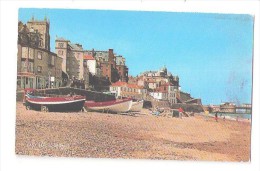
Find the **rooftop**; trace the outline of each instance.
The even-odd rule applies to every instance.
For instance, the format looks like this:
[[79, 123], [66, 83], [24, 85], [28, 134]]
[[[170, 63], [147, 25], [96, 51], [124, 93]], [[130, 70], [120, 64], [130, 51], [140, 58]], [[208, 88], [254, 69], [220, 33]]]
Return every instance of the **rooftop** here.
[[87, 60], [95, 60], [94, 57], [93, 57], [90, 55], [84, 55], [84, 59]]

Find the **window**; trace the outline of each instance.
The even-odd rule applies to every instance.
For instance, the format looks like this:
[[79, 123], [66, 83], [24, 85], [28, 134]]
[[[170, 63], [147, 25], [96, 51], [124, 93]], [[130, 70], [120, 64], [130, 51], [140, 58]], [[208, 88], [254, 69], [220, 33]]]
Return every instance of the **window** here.
[[37, 66], [37, 72], [40, 73], [42, 72], [42, 66]]
[[64, 43], [58, 43], [58, 47], [63, 48], [64, 47]]
[[38, 59], [42, 60], [42, 52], [38, 51], [38, 56], [37, 54], [38, 58]]
[[22, 58], [28, 58], [28, 47], [22, 47]]
[[59, 50], [58, 53], [58, 55], [63, 55], [63, 51], [61, 50]]
[[34, 58], [35, 53], [34, 55], [35, 51], [33, 48], [29, 48], [29, 57], [30, 59], [34, 59]]

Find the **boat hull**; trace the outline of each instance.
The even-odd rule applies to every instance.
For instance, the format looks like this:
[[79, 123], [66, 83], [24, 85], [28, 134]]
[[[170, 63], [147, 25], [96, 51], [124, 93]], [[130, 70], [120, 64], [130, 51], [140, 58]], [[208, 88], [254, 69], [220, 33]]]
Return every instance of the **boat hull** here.
[[85, 102], [85, 98], [84, 97], [72, 98], [74, 97], [55, 98], [42, 97], [38, 97], [36, 98], [27, 98], [25, 104], [27, 109], [37, 110], [39, 111], [58, 112], [76, 112], [81, 111], [83, 107]]
[[130, 110], [130, 111], [135, 112], [140, 112], [143, 107], [143, 101], [138, 101], [136, 102], [132, 102], [132, 106]]
[[116, 101], [100, 102], [96, 102], [86, 101], [84, 107], [88, 110], [99, 111], [104, 112], [121, 113], [128, 112], [130, 109], [132, 105], [132, 101], [131, 99], [127, 99], [127, 100]]

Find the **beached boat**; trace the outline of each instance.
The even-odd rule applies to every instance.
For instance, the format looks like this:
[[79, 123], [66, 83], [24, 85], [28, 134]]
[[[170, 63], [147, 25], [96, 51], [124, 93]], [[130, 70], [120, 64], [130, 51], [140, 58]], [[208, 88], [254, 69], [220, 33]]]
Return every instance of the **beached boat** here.
[[132, 106], [130, 110], [130, 111], [135, 112], [140, 112], [143, 107], [143, 100], [139, 101], [132, 102]]
[[85, 102], [85, 97], [81, 96], [73, 96], [53, 97], [49, 97], [37, 96], [31, 95], [27, 93], [25, 96], [25, 105], [28, 110], [30, 109], [48, 112], [48, 111], [53, 112], [76, 112], [82, 110], [83, 107]]
[[132, 100], [130, 99], [124, 99], [120, 100], [117, 100], [102, 102], [89, 101], [85, 101], [85, 105], [84, 106], [86, 110], [100, 111], [105, 112], [121, 113], [128, 112], [131, 108], [132, 104]]

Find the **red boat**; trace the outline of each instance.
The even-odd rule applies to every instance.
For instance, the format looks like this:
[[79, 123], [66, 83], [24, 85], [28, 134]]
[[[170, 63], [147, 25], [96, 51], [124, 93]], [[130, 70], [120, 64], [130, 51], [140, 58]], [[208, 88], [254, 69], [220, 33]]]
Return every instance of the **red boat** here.
[[77, 96], [70, 96], [56, 97], [52, 97], [36, 96], [26, 93], [25, 98], [25, 105], [28, 110], [30, 109], [48, 112], [48, 111], [53, 112], [76, 112], [82, 110], [83, 107], [85, 102], [85, 97], [76, 95]]

